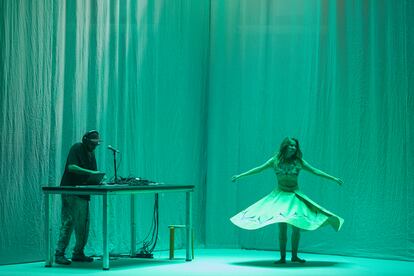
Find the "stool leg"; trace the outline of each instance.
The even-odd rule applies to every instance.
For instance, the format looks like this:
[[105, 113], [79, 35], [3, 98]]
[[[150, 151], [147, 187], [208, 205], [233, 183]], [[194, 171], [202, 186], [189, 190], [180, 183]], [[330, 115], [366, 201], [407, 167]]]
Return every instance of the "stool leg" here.
[[170, 260], [174, 259], [174, 242], [175, 236], [174, 238], [175, 231], [174, 227], [170, 227], [170, 243], [169, 254], [169, 258]]
[[192, 259], [194, 259], [194, 229], [192, 229], [191, 233], [192, 231], [192, 244], [191, 242], [192, 248]]

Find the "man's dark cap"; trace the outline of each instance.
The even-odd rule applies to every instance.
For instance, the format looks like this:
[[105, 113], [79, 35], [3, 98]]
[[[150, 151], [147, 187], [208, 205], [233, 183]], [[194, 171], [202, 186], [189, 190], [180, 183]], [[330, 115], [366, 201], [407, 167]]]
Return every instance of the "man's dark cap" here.
[[91, 131], [87, 133], [86, 132], [85, 136], [89, 142], [90, 140], [90, 142], [98, 145], [103, 141], [100, 139], [99, 132], [97, 131]]

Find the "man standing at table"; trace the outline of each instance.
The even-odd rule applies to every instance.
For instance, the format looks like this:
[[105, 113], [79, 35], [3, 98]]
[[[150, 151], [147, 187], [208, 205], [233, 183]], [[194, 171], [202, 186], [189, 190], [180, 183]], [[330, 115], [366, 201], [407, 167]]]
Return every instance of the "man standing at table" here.
[[[83, 250], [87, 242], [89, 231], [89, 205], [90, 195], [62, 195], [62, 202], [61, 225], [59, 238], [55, 255], [55, 262], [58, 264], [70, 265], [71, 261], [65, 257], [65, 252], [70, 240], [73, 230], [75, 231], [76, 242], [72, 256], [72, 261], [77, 262], [92, 262], [94, 258], [85, 255]], [[61, 186], [71, 186], [84, 185], [90, 174], [102, 173], [97, 170], [97, 165], [94, 152], [95, 149], [101, 142], [99, 134], [97, 130], [92, 130], [84, 134], [81, 143], [75, 143], [71, 148], [68, 155], [63, 176], [61, 180]]]

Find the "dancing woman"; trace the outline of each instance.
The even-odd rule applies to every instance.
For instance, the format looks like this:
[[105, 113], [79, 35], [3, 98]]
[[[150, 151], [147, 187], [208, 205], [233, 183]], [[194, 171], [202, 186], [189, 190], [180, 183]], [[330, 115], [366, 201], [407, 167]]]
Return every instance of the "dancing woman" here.
[[280, 259], [274, 263], [286, 263], [287, 224], [291, 225], [292, 229], [292, 235], [291, 239], [292, 247], [292, 251], [291, 262], [305, 263], [305, 260], [298, 257], [298, 249], [300, 237], [300, 230], [314, 230], [325, 225], [331, 225], [336, 231], [340, 230], [344, 220], [338, 216], [330, 212], [314, 202], [300, 191], [298, 185], [298, 176], [301, 169], [303, 169], [314, 174], [335, 181], [340, 185], [344, 184], [342, 180], [313, 167], [302, 158], [302, 153], [297, 139], [287, 137], [281, 143], [279, 152], [262, 165], [240, 174], [232, 177], [233, 182], [242, 177], [258, 173], [268, 168], [273, 168], [277, 177], [278, 186], [269, 194], [237, 214], [230, 219], [235, 225], [244, 229], [251, 230], [257, 229], [278, 222], [279, 228]]

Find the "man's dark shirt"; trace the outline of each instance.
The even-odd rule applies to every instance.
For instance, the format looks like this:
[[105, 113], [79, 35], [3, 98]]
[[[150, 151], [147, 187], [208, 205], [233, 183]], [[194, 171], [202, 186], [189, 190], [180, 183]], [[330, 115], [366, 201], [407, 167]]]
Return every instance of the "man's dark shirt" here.
[[[97, 165], [95, 156], [94, 152], [89, 152], [86, 147], [83, 143], [75, 143], [71, 148], [68, 155], [63, 176], [62, 177], [60, 186], [69, 186], [86, 185], [85, 183], [88, 178], [88, 175], [79, 174], [73, 173], [68, 170], [68, 165], [76, 165], [82, 168], [92, 170], [97, 170]], [[79, 197], [89, 200], [91, 196], [87, 195], [79, 195]]]

